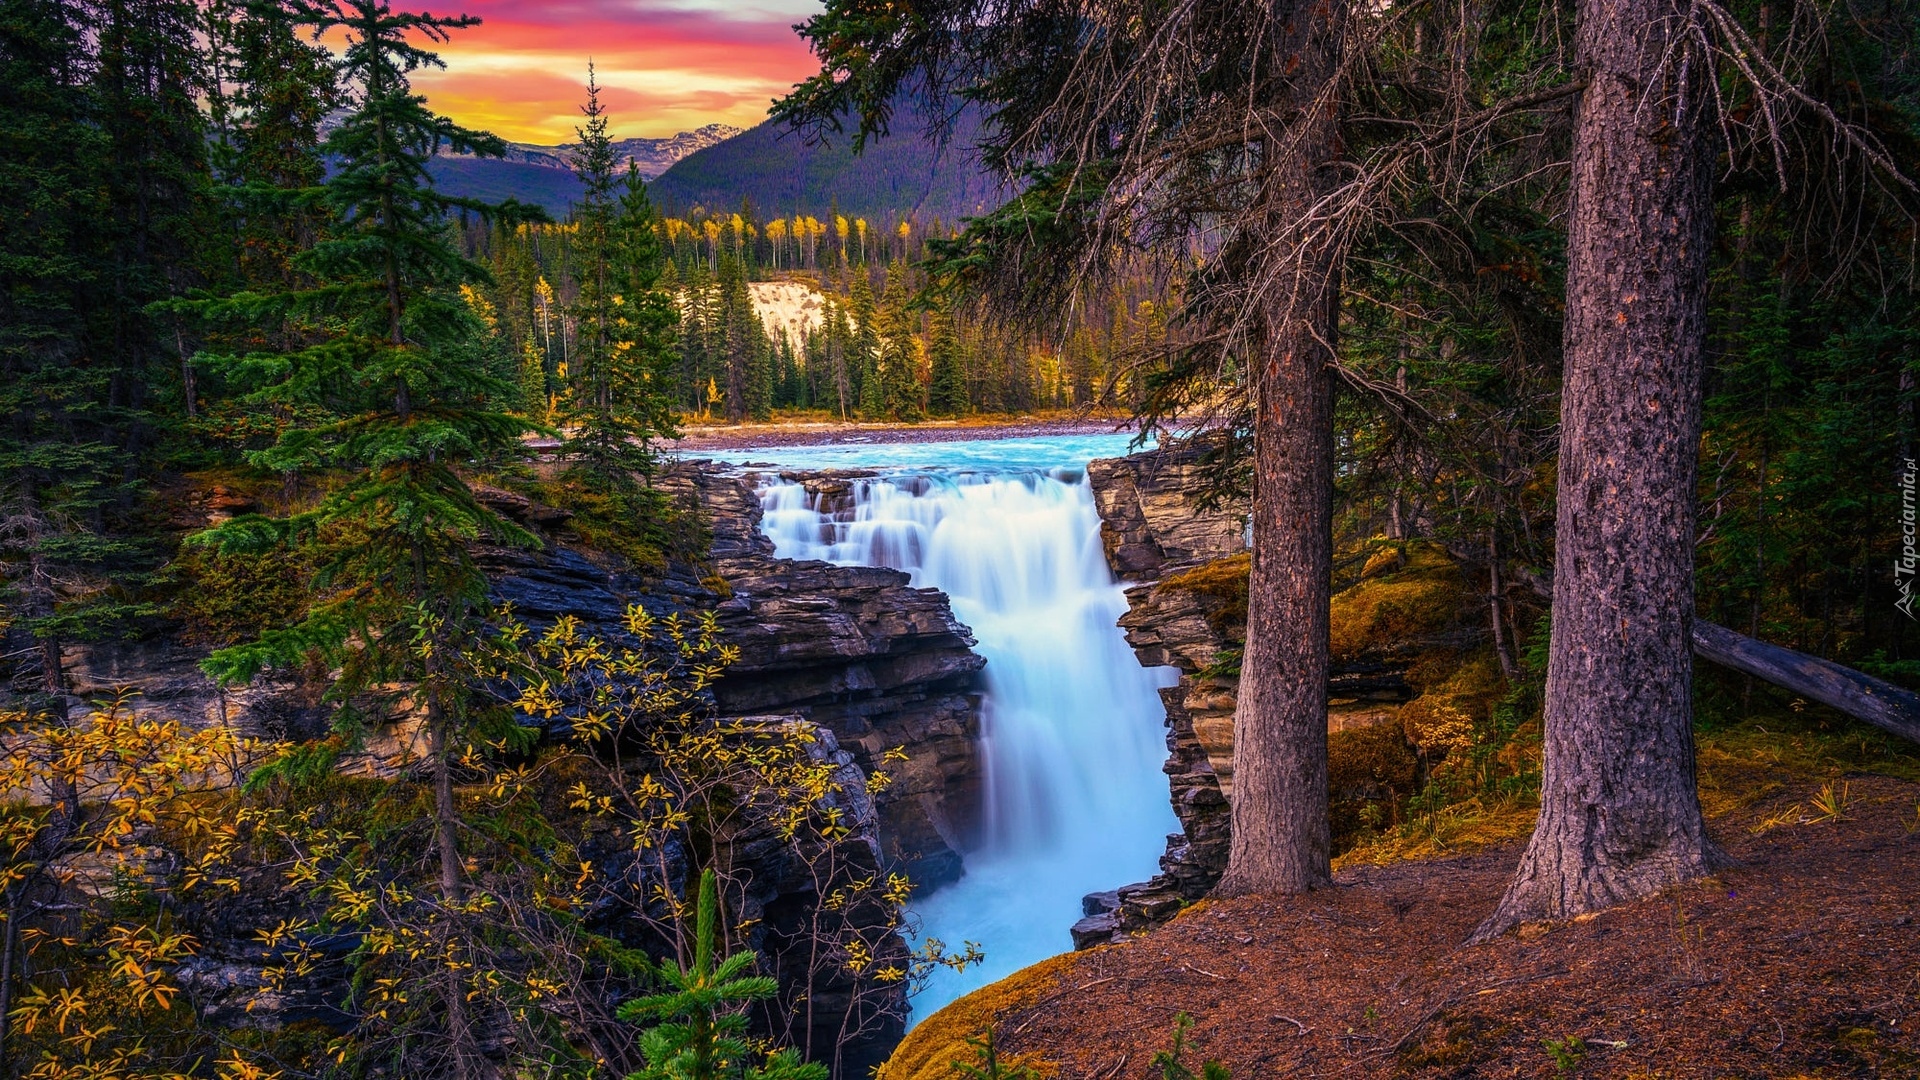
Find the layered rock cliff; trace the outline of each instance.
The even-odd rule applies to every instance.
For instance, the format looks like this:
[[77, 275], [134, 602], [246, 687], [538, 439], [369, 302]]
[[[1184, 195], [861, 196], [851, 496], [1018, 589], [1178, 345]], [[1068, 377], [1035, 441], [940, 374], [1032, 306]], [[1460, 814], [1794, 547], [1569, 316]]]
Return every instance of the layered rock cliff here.
[[1169, 782], [1172, 805], [1183, 831], [1169, 837], [1159, 876], [1086, 898], [1083, 918], [1072, 930], [1076, 947], [1089, 947], [1166, 921], [1186, 903], [1207, 895], [1225, 869], [1230, 838], [1231, 739], [1237, 653], [1219, 616], [1233, 601], [1199, 591], [1161, 589], [1163, 580], [1245, 550], [1245, 505], [1231, 501], [1203, 509], [1192, 494], [1201, 489], [1202, 450], [1178, 447], [1089, 463], [1088, 478], [1101, 519], [1103, 546], [1115, 576], [1137, 583], [1126, 591], [1130, 611], [1119, 621], [1143, 666], [1175, 666], [1181, 673], [1178, 685], [1160, 691], [1166, 710]]
[[911, 587], [903, 571], [774, 558], [772, 543], [760, 531], [761, 506], [745, 480], [686, 467], [665, 480], [699, 499], [713, 521], [712, 564], [733, 595], [718, 604], [721, 620], [742, 655], [715, 690], [724, 712], [742, 714], [775, 710], [796, 712], [833, 731], [862, 767], [872, 771], [893, 748], [905, 749], [906, 760], [884, 766], [892, 781], [879, 802], [885, 858], [927, 889], [960, 877], [960, 855], [978, 824], [982, 776], [975, 752], [979, 721], [975, 681], [986, 661], [972, 650], [973, 638], [939, 590]]
[[[973, 682], [986, 661], [972, 651], [973, 640], [938, 590], [912, 588], [903, 572], [778, 559], [759, 529], [760, 505], [747, 483], [696, 463], [668, 469], [656, 482], [679, 500], [698, 505], [711, 522], [712, 544], [703, 566], [678, 565], [646, 577], [571, 542], [565, 514], [508, 491], [478, 491], [489, 505], [550, 538], [543, 549], [477, 548], [494, 596], [535, 627], [567, 615], [580, 621], [583, 635], [618, 639], [630, 603], [663, 615], [714, 609], [740, 656], [713, 689], [721, 714], [817, 728], [816, 747], [847, 774], [846, 788], [860, 804], [846, 808], [847, 819], [875, 854], [867, 871], [904, 870], [923, 888], [958, 878], [961, 848], [976, 823], [981, 781], [974, 750], [979, 720]], [[334, 706], [322, 699], [329, 682], [326, 671], [269, 673], [245, 687], [220, 689], [197, 668], [207, 649], [167, 636], [70, 648], [65, 657], [72, 695], [82, 700], [124, 695], [143, 713], [279, 739], [302, 740], [324, 735]], [[300, 998], [244, 1009], [262, 985], [263, 956], [247, 936], [250, 926], [229, 941], [210, 931], [201, 957], [180, 974], [209, 1022], [271, 1027], [304, 1019], [328, 1023], [342, 986], [315, 984]], [[749, 941], [783, 982], [807, 952], [804, 936], [819, 885], [775, 837], [741, 844], [749, 890], [738, 916], [756, 926]], [[810, 989], [813, 1046], [833, 1046], [844, 1031], [863, 1034], [839, 1053], [848, 1076], [882, 1059], [900, 1033], [902, 990], [827, 981]], [[400, 776], [423, 756], [418, 726], [403, 715], [376, 727], [361, 749], [341, 761], [346, 770], [368, 776]], [[869, 801], [865, 777], [884, 766], [892, 783]], [[618, 877], [620, 853], [611, 849], [593, 862]], [[194, 529], [230, 508], [195, 508]], [[881, 763], [894, 749], [905, 750], [904, 761]]]
[[[1176, 667], [1182, 674], [1178, 685], [1161, 692], [1166, 706], [1171, 796], [1183, 833], [1171, 837], [1155, 879], [1089, 897], [1074, 939], [1083, 948], [1158, 924], [1212, 889], [1226, 868], [1230, 842], [1234, 723], [1251, 557], [1245, 551], [1245, 502], [1203, 507], [1193, 494], [1204, 489], [1203, 448], [1179, 445], [1126, 458], [1094, 461], [1089, 468], [1109, 563], [1117, 575], [1139, 582], [1128, 590], [1129, 611], [1119, 620], [1142, 665]], [[1369, 543], [1352, 554], [1353, 566], [1333, 600], [1328, 722], [1330, 787], [1336, 842], [1390, 815], [1485, 712], [1502, 687], [1486, 650], [1471, 571], [1438, 545], [1416, 542]]]

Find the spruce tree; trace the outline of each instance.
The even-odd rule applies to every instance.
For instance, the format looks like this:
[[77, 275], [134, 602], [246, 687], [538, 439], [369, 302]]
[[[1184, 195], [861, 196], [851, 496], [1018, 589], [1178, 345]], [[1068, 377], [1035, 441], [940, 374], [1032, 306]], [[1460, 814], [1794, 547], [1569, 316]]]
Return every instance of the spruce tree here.
[[718, 302], [725, 361], [725, 401], [728, 419], [736, 424], [749, 417], [758, 420], [769, 419], [771, 411], [772, 374], [766, 333], [753, 307], [747, 287], [745, 266], [739, 258], [727, 252], [721, 256], [718, 285]]
[[877, 321], [881, 349], [874, 369], [880, 412], [891, 419], [913, 421], [922, 416], [921, 389], [917, 371], [917, 342], [913, 331], [912, 314], [907, 310], [908, 296], [905, 265], [896, 262], [889, 266]]
[[885, 401], [881, 385], [875, 371], [881, 345], [876, 304], [867, 275], [860, 271], [851, 275], [850, 301], [847, 310], [851, 325], [846, 360], [853, 400], [857, 401], [857, 409], [864, 418], [877, 418], [884, 411]]
[[7, 566], [5, 602], [15, 630], [26, 636], [48, 704], [64, 715], [66, 682], [62, 656], [63, 641], [78, 629], [61, 618], [71, 580], [89, 570], [89, 506], [118, 461], [116, 449], [87, 419], [101, 383], [90, 347], [84, 294], [96, 280], [90, 224], [103, 214], [92, 177], [105, 152], [97, 129], [88, 123], [88, 91], [76, 76], [85, 68], [81, 11], [57, 0], [0, 1], [0, 203], [14, 209], [18, 222], [0, 232], [0, 406], [0, 475], [7, 477], [0, 554]]
[[[291, 318], [307, 322], [304, 345], [281, 352], [207, 358], [261, 402], [278, 403], [311, 420], [289, 427], [272, 447], [250, 455], [255, 465], [278, 472], [325, 470], [336, 479], [316, 505], [285, 518], [243, 516], [198, 536], [195, 542], [228, 553], [255, 553], [280, 544], [314, 544], [322, 548], [324, 599], [297, 625], [213, 654], [204, 667], [223, 683], [245, 682], [264, 666], [297, 664], [316, 652], [341, 670], [331, 695], [349, 707], [401, 685], [426, 730], [442, 906], [454, 911], [464, 891], [451, 770], [467, 747], [516, 736], [511, 724], [476, 706], [458, 658], [481, 628], [488, 585], [468, 549], [480, 537], [533, 545], [535, 538], [481, 506], [458, 471], [463, 463], [513, 450], [530, 424], [498, 407], [514, 390], [472, 360], [470, 345], [485, 330], [459, 289], [489, 283], [484, 268], [461, 255], [449, 240], [448, 215], [458, 210], [513, 217], [521, 208], [490, 206], [436, 192], [426, 165], [438, 147], [498, 156], [502, 141], [435, 116], [410, 89], [409, 73], [440, 61], [408, 39], [440, 40], [478, 20], [394, 12], [377, 0], [301, 8], [301, 26], [346, 40], [339, 69], [357, 104], [324, 144], [332, 175], [300, 197], [323, 204], [339, 225], [292, 261], [311, 286], [244, 293], [188, 306], [211, 322], [276, 326]], [[471, 1076], [481, 1069], [460, 967], [451, 963], [437, 991], [447, 1027], [435, 1068], [444, 1075]], [[442, 918], [435, 947], [457, 956], [460, 935]]]
[[196, 48], [190, 4], [157, 0], [98, 8], [55, 0], [8, 0], [0, 5], [0, 202], [10, 217], [0, 236], [0, 529], [8, 633], [25, 636], [5, 651], [30, 657], [48, 708], [65, 713], [63, 650], [66, 642], [136, 634], [153, 606], [140, 598], [159, 560], [134, 524], [139, 488], [165, 430], [154, 415], [179, 388], [178, 335], [149, 306], [204, 280], [208, 205], [204, 129], [194, 101], [204, 82], [204, 58]]
[[569, 434], [560, 451], [569, 462], [569, 475], [600, 495], [630, 494], [637, 486], [637, 475], [651, 469], [650, 439], [672, 427], [665, 382], [672, 358], [671, 329], [676, 317], [670, 300], [656, 291], [660, 262], [653, 210], [637, 173], [630, 164], [625, 188], [617, 187], [614, 149], [591, 66], [575, 168], [584, 190], [575, 210], [574, 264], [579, 287], [573, 309], [579, 327], [564, 418]]
[[292, 9], [278, 0], [216, 0], [205, 8], [206, 36], [214, 56], [207, 104], [214, 137], [209, 151], [232, 246], [233, 270], [241, 286], [256, 288], [290, 287], [296, 281], [291, 258], [317, 239], [328, 221], [324, 206], [299, 203], [298, 192], [318, 186], [327, 171], [320, 152], [322, 120], [342, 102], [331, 54], [322, 44], [301, 39]]
[[928, 348], [931, 368], [928, 411], [931, 415], [948, 417], [964, 415], [970, 411], [967, 384], [967, 374], [963, 348], [950, 315], [942, 310], [932, 315]]

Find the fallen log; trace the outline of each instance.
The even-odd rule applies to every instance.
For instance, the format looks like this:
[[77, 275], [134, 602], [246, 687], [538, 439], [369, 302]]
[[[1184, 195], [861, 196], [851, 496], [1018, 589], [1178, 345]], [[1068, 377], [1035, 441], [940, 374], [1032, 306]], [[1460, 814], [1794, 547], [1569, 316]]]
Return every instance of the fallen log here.
[[1723, 666], [1763, 680], [1909, 740], [1920, 744], [1920, 695], [1893, 684], [1835, 663], [1751, 638], [1697, 617], [1693, 622], [1692, 641], [1695, 654]]

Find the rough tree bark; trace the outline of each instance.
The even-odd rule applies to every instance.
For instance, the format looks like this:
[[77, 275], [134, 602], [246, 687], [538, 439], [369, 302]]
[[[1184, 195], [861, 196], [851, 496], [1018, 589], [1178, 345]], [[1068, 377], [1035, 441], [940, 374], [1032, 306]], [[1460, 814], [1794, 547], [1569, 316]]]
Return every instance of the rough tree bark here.
[[[447, 909], [439, 926], [441, 948], [450, 951], [455, 947], [451, 939], [456, 929], [452, 917], [462, 897], [462, 867], [458, 850], [458, 818], [453, 789], [453, 767], [448, 721], [440, 707], [430, 701], [426, 715], [433, 772], [435, 839], [440, 870], [439, 883], [442, 902]], [[466, 991], [459, 969], [449, 964], [444, 974], [448, 1033], [448, 1050], [451, 1061], [450, 1075], [457, 1080], [467, 1080], [486, 1071], [473, 1045], [473, 1034], [466, 1006]]]
[[1691, 633], [1695, 498], [1711, 193], [1705, 86], [1688, 40], [1688, 8], [1675, 0], [1580, 0], [1576, 17], [1577, 68], [1590, 81], [1579, 101], [1574, 139], [1552, 632], [1546, 689], [1544, 775], [1540, 818], [1513, 881], [1475, 939], [1486, 939], [1527, 920], [1566, 917], [1619, 904], [1713, 870], [1724, 858], [1707, 837], [1697, 795], [1691, 725]]
[[1331, 375], [1339, 291], [1336, 253], [1326, 245], [1309, 242], [1301, 224], [1337, 181], [1332, 165], [1339, 153], [1337, 109], [1324, 93], [1338, 64], [1344, 6], [1311, 1], [1299, 11], [1292, 64], [1301, 117], [1278, 152], [1284, 156], [1273, 180], [1273, 231], [1289, 249], [1265, 315], [1266, 351], [1256, 367], [1251, 569], [1247, 633], [1235, 725], [1235, 772], [1229, 864], [1216, 895], [1303, 891], [1330, 883], [1327, 744], [1333, 438]]

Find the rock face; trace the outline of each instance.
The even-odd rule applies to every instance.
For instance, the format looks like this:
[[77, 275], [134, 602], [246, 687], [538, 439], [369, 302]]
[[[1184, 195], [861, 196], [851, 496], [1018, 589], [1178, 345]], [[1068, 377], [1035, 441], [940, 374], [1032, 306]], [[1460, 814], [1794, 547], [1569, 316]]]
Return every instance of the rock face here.
[[[834, 732], [864, 770], [884, 770], [893, 781], [880, 798], [880, 832], [887, 865], [904, 870], [923, 889], [951, 882], [960, 876], [961, 855], [978, 825], [982, 777], [974, 750], [979, 724], [975, 682], [986, 661], [974, 652], [971, 632], [955, 619], [944, 593], [911, 587], [903, 571], [776, 559], [771, 541], [759, 532], [760, 504], [744, 480], [686, 468], [672, 477], [712, 512], [714, 568], [733, 593], [717, 610], [741, 656], [715, 690], [722, 708], [732, 714], [791, 710]], [[897, 747], [907, 751], [905, 761], [882, 765], [882, 757]]]
[[1230, 837], [1231, 730], [1237, 675], [1210, 675], [1233, 647], [1213, 616], [1229, 601], [1186, 590], [1163, 590], [1157, 586], [1167, 577], [1244, 551], [1245, 504], [1229, 502], [1208, 511], [1197, 506], [1191, 494], [1200, 488], [1202, 451], [1189, 446], [1091, 462], [1087, 474], [1102, 521], [1102, 541], [1115, 575], [1142, 583], [1127, 589], [1129, 612], [1119, 621], [1143, 666], [1174, 666], [1182, 672], [1178, 685], [1160, 691], [1167, 712], [1168, 773], [1172, 804], [1183, 831], [1169, 837], [1159, 874], [1152, 881], [1116, 889], [1109, 904], [1100, 893], [1089, 897], [1085, 918], [1072, 929], [1077, 948], [1090, 947], [1163, 922], [1188, 902], [1206, 896], [1226, 868]]
[[1151, 582], [1166, 576], [1170, 568], [1228, 556], [1244, 550], [1247, 507], [1243, 500], [1230, 500], [1211, 510], [1201, 510], [1193, 495], [1204, 487], [1204, 448], [1184, 445], [1113, 459], [1095, 460], [1088, 465], [1088, 477], [1102, 522], [1102, 539], [1112, 571], [1124, 580]]
[[[1129, 610], [1119, 621], [1143, 665], [1178, 667], [1180, 683], [1161, 692], [1167, 712], [1170, 787], [1183, 834], [1172, 836], [1155, 879], [1089, 897], [1086, 917], [1074, 928], [1077, 946], [1086, 947], [1156, 925], [1211, 890], [1225, 870], [1230, 844], [1234, 720], [1250, 558], [1245, 552], [1244, 501], [1202, 510], [1191, 495], [1201, 487], [1201, 449], [1179, 446], [1090, 464], [1088, 473], [1103, 520], [1103, 539], [1114, 573], [1145, 581], [1127, 590]], [[1408, 541], [1384, 545], [1368, 559], [1358, 578], [1333, 598], [1328, 724], [1331, 796], [1337, 831], [1367, 803], [1409, 794], [1423, 768], [1439, 760], [1501, 692], [1497, 677], [1489, 677], [1474, 585], [1461, 562], [1436, 544]]]

